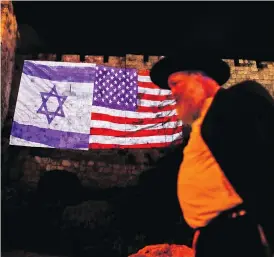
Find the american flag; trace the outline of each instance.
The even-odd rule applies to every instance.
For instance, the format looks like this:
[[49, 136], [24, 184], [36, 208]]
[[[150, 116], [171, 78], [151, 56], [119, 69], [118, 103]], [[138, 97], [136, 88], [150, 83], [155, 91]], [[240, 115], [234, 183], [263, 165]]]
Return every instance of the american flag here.
[[182, 142], [182, 122], [178, 119], [175, 107], [175, 100], [172, 96], [170, 90], [162, 90], [150, 81], [149, 71], [144, 71], [137, 73], [136, 69], [124, 68], [117, 68], [102, 66], [96, 66], [91, 116], [91, 120], [89, 144], [89, 149], [108, 148], [143, 148], [164, 147]]

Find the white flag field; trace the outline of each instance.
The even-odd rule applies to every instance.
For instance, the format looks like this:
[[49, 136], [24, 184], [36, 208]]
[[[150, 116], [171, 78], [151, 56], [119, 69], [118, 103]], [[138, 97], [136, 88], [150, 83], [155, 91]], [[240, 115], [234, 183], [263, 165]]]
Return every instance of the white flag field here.
[[98, 149], [129, 148], [150, 148], [167, 147], [171, 145], [181, 143], [183, 138], [182, 131], [182, 122], [178, 119], [175, 107], [175, 103], [170, 90], [162, 90], [150, 81], [149, 71], [139, 72], [135, 69], [127, 68], [116, 68], [90, 63], [74, 63], [43, 61], [25, 61], [23, 67], [13, 122], [10, 138], [10, 145], [81, 150]]

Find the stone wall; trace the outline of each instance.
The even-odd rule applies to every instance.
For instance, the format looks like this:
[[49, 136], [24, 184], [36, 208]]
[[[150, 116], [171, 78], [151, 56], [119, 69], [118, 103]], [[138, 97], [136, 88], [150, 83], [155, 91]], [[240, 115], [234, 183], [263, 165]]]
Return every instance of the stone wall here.
[[231, 69], [231, 77], [229, 81], [224, 85], [224, 87], [228, 87], [234, 85], [234, 84], [248, 79], [253, 80], [255, 80], [263, 85], [270, 93], [274, 98], [274, 62], [258, 62], [250, 60], [225, 60], [229, 65]]
[[[39, 181], [40, 175], [51, 170], [66, 170], [76, 174], [85, 186], [96, 188], [122, 187], [136, 184], [141, 173], [153, 167], [156, 162], [171, 149], [151, 149], [141, 150], [137, 149], [127, 150], [101, 150], [79, 151], [39, 148], [30, 148], [14, 146], [8, 146], [4, 161], [4, 168], [6, 172], [8, 180], [19, 180], [35, 187]], [[151, 56], [145, 57], [141, 55], [135, 55], [129, 54], [123, 57], [119, 57], [111, 56], [107, 57], [101, 56], [92, 56], [66, 55], [59, 56], [55, 54], [40, 54], [36, 56], [28, 55], [24, 56], [20, 55], [16, 56], [16, 66], [11, 95], [9, 113], [4, 135], [7, 145], [19, 86], [23, 63], [24, 59], [75, 62], [81, 61], [102, 64], [115, 67], [127, 67], [136, 68], [140, 70], [147, 70], [151, 68], [153, 64], [159, 60], [160, 56]], [[274, 62], [262, 62], [258, 63], [254, 61], [242, 60], [224, 60], [230, 65], [232, 73], [231, 79], [223, 87], [228, 87], [238, 82], [248, 79], [254, 79], [263, 84], [274, 97]]]
[[9, 1], [1, 1], [1, 39], [0, 37], [1, 45], [1, 128], [3, 128], [4, 122], [6, 118], [8, 111], [10, 94], [11, 88], [11, 84], [13, 72], [16, 43], [18, 34], [17, 33], [17, 24], [13, 9], [12, 3]]

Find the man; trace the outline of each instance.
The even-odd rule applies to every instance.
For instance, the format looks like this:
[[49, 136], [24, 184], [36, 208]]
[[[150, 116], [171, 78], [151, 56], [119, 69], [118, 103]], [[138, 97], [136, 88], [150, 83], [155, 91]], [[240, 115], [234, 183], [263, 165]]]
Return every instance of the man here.
[[216, 57], [196, 54], [197, 58], [184, 54], [179, 54], [163, 58], [152, 67], [150, 75], [152, 82], [164, 89], [171, 89], [172, 93], [176, 100], [176, 105], [178, 116], [186, 124], [190, 124], [192, 129], [188, 143], [183, 152], [184, 158], [179, 170], [177, 186], [178, 199], [186, 222], [196, 231], [194, 238], [194, 245], [197, 257], [255, 257], [270, 256], [273, 248], [274, 220], [273, 182], [271, 172], [274, 172], [273, 160], [274, 154], [274, 102], [272, 97], [261, 85], [254, 81], [245, 81], [227, 89], [220, 87], [230, 78], [230, 68], [225, 62]]

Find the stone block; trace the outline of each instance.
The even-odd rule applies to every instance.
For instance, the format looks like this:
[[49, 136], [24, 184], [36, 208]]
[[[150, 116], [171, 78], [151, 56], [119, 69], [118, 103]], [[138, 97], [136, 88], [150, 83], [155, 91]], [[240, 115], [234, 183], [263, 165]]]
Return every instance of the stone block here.
[[85, 62], [88, 63], [104, 64], [104, 56], [100, 56], [86, 55], [85, 58]]
[[63, 63], [64, 62], [80, 62], [80, 55], [62, 55], [61, 59]]

